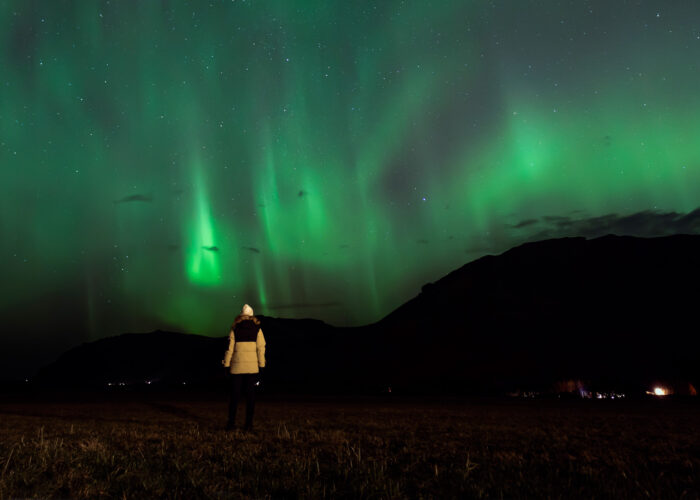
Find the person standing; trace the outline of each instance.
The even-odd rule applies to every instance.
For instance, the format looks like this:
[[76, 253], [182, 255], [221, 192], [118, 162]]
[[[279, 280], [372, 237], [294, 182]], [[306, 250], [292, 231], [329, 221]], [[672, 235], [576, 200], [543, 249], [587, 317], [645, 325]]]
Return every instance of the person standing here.
[[245, 430], [252, 430], [255, 401], [255, 387], [259, 380], [260, 369], [265, 368], [265, 339], [258, 319], [254, 316], [254, 312], [251, 306], [245, 303], [240, 314], [236, 317], [229, 334], [229, 346], [222, 363], [230, 374], [230, 395], [227, 430], [234, 430], [238, 403], [243, 392], [246, 398], [246, 407]]

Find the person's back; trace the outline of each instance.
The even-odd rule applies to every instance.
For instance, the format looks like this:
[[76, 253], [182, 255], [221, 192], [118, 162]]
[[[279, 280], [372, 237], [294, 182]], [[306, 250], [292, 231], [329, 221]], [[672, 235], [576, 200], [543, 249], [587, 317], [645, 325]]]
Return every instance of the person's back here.
[[234, 429], [236, 412], [242, 389], [246, 395], [246, 429], [252, 428], [255, 399], [255, 386], [258, 381], [260, 369], [265, 367], [265, 348], [266, 344], [259, 320], [253, 314], [253, 309], [246, 304], [232, 326], [229, 335], [229, 347], [222, 362], [231, 375], [229, 415], [227, 429]]
[[247, 318], [243, 316], [238, 323], [234, 323], [233, 332], [235, 342], [235, 346], [230, 363], [231, 374], [251, 374], [259, 372], [259, 367], [263, 367], [265, 363], [264, 354], [265, 343], [259, 320], [253, 317]]

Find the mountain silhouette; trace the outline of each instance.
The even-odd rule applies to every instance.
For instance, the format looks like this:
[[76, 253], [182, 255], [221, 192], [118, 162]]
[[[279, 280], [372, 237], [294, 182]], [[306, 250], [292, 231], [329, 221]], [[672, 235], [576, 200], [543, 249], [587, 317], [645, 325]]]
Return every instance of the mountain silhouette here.
[[[265, 379], [272, 388], [303, 390], [357, 388], [485, 393], [532, 389], [547, 390], [562, 380], [579, 380], [593, 388], [639, 391], [661, 381], [682, 388], [700, 383], [700, 358], [696, 310], [700, 297], [700, 235], [680, 235], [649, 239], [608, 235], [597, 239], [567, 238], [527, 243], [497, 256], [487, 256], [467, 264], [433, 283], [425, 284], [419, 294], [376, 323], [357, 328], [338, 328], [313, 319], [297, 320], [259, 316], [268, 343]], [[126, 334], [75, 347], [41, 370], [39, 379], [57, 384], [142, 383], [147, 380], [204, 382], [224, 379], [221, 363], [228, 339], [168, 332], [155, 332], [147, 334]]]
[[632, 388], [657, 381], [673, 380], [680, 384], [697, 383], [700, 360], [695, 310], [700, 294], [697, 284], [700, 274], [700, 235], [680, 235], [649, 239], [608, 235], [597, 239], [569, 238], [527, 243], [497, 256], [487, 256], [470, 263], [435, 282], [423, 286], [421, 293], [373, 326], [376, 332], [381, 332], [392, 373], [404, 384], [421, 384], [427, 375], [429, 385], [438, 383], [477, 391], [481, 389], [505, 389], [530, 386], [545, 387], [559, 379], [582, 379], [604, 387]]
[[[42, 368], [35, 381], [48, 386], [97, 387], [147, 385], [171, 385], [188, 384], [201, 385], [223, 380], [226, 374], [221, 362], [228, 347], [228, 336], [216, 338], [198, 335], [157, 330], [149, 333], [128, 333], [83, 344], [64, 353], [54, 362]], [[329, 357], [326, 362], [309, 362], [302, 357], [321, 356], [325, 351], [337, 352], [340, 338], [336, 333], [345, 329], [335, 328], [317, 320], [307, 319], [297, 320], [258, 316], [268, 344], [274, 348], [267, 350], [268, 366], [275, 366], [272, 370], [265, 372], [282, 385], [310, 387], [316, 377], [333, 374], [333, 380], [338, 381], [340, 365]]]

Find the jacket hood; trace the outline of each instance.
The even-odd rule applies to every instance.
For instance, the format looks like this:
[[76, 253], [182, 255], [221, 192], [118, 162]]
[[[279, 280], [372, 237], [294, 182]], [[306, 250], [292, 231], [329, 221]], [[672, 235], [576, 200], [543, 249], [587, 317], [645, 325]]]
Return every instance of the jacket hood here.
[[249, 320], [253, 321], [256, 325], [260, 325], [260, 320], [254, 316], [244, 315], [245, 314], [240, 314], [235, 318], [234, 322], [234, 326], [235, 325], [243, 321]]

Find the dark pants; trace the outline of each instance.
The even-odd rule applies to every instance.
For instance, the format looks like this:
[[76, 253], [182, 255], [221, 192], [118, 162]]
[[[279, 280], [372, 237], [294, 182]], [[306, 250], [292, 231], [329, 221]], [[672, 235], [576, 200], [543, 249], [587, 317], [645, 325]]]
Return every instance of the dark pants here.
[[228, 425], [231, 426], [235, 425], [235, 418], [242, 391], [245, 393], [246, 401], [246, 416], [245, 427], [252, 427], [255, 403], [255, 385], [258, 380], [259, 374], [232, 374], [230, 377], [230, 397], [229, 408]]

